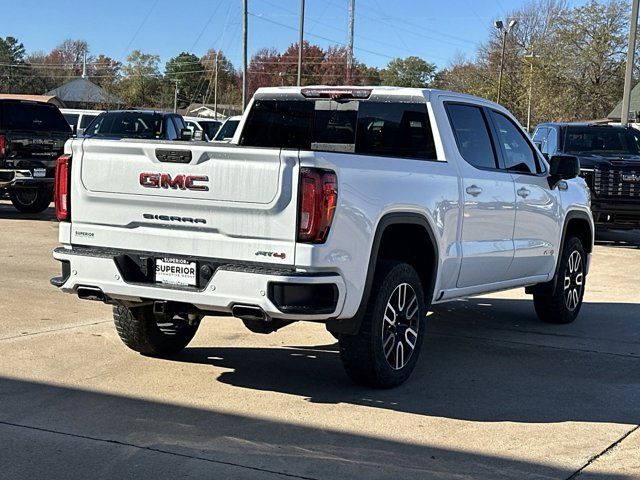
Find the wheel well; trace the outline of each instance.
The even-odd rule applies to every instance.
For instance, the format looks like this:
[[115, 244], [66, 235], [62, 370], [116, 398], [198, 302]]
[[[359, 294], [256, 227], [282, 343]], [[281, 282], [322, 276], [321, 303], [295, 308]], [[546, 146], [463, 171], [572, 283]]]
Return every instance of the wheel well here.
[[586, 252], [591, 254], [593, 242], [593, 235], [588, 221], [581, 218], [575, 218], [568, 221], [565, 234], [565, 240], [570, 235], [576, 236], [581, 242]]
[[418, 272], [426, 297], [430, 300], [433, 293], [435, 274], [436, 251], [431, 238], [426, 229], [421, 224], [392, 224], [384, 230], [378, 251], [378, 259], [396, 260], [410, 264]]

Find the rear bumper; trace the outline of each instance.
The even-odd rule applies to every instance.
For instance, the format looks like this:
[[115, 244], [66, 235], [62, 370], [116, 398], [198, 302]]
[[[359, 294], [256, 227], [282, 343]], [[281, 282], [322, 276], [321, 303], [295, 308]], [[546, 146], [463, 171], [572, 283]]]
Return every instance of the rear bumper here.
[[20, 169], [0, 169], [0, 188], [9, 188], [18, 186], [25, 187], [34, 187], [46, 184], [53, 184], [55, 178], [47, 177], [34, 177], [30, 170]]
[[[329, 273], [303, 273], [292, 270], [277, 270], [254, 265], [223, 264], [218, 261], [203, 261], [200, 265], [214, 266], [212, 276], [203, 280], [198, 288], [171, 286], [146, 282], [124, 281], [131, 273], [123, 271], [119, 258], [124, 254], [120, 251], [81, 247], [77, 248], [60, 247], [54, 250], [53, 257], [62, 262], [63, 269], [62, 276], [52, 279], [52, 283], [66, 293], [77, 293], [78, 288], [98, 288], [108, 300], [118, 301], [141, 302], [156, 300], [189, 304], [206, 313], [230, 314], [234, 306], [255, 306], [263, 310], [268, 317], [276, 319], [321, 321], [338, 317], [343, 308], [345, 296], [345, 282], [339, 274]], [[155, 252], [154, 257], [173, 256]], [[140, 254], [136, 252], [130, 255], [134, 258]]]
[[634, 202], [610, 202], [593, 199], [591, 207], [595, 224], [599, 227], [616, 228], [640, 228], [640, 201]]

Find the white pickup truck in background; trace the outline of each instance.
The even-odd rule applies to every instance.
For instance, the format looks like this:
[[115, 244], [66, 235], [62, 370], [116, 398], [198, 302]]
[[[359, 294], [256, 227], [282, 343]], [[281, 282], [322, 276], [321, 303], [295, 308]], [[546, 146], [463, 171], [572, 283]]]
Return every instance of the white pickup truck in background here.
[[193, 337], [204, 315], [232, 315], [242, 319], [250, 330], [267, 334], [296, 321], [322, 321], [339, 340], [341, 358], [349, 376], [359, 383], [387, 388], [404, 382], [415, 366], [425, 331], [426, 312], [432, 304], [505, 289], [528, 287], [541, 320], [558, 323], [572, 322], [580, 310], [594, 237], [588, 189], [579, 175], [577, 158], [557, 155], [547, 162], [509, 112], [491, 101], [450, 92], [386, 87], [261, 88], [251, 101], [231, 145], [142, 140], [71, 139], [57, 164], [56, 203], [62, 245], [53, 254], [62, 264], [62, 275], [51, 280], [64, 292], [113, 304], [117, 330], [126, 346], [147, 355], [171, 355], [183, 349]]

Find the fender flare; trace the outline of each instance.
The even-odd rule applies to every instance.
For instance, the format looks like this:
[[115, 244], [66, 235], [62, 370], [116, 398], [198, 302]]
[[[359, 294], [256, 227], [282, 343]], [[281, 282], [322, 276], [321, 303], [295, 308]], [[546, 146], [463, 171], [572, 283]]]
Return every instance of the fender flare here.
[[358, 333], [367, 308], [372, 289], [381, 241], [385, 231], [389, 226], [406, 224], [422, 226], [427, 233], [436, 257], [431, 271], [432, 285], [428, 292], [425, 293], [428, 306], [432, 302], [439, 262], [439, 252], [437, 239], [427, 218], [423, 214], [408, 212], [391, 212], [383, 216], [377, 224], [370, 254], [365, 284], [359, 307], [355, 315], [349, 319], [329, 319], [326, 323], [326, 327], [331, 333], [353, 335]]
[[[567, 230], [570, 221], [577, 219], [586, 221], [589, 227], [592, 243], [595, 238], [595, 233], [589, 214], [581, 210], [569, 210], [566, 215], [564, 221], [558, 255], [558, 260], [556, 263], [552, 280], [544, 283], [530, 286], [525, 288], [525, 293], [530, 294], [538, 293], [543, 294], [547, 294], [553, 292], [556, 288], [558, 276], [558, 272], [560, 268], [560, 260], [563, 253], [567, 236]], [[592, 250], [592, 245], [585, 245], [585, 250], [590, 253]]]

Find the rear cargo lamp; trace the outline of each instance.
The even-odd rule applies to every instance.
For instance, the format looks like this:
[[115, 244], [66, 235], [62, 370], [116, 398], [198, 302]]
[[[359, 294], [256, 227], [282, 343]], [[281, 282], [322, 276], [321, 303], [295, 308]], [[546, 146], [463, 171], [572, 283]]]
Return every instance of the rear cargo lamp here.
[[0, 158], [4, 158], [6, 154], [5, 147], [6, 142], [5, 137], [4, 135], [0, 135]]
[[70, 221], [70, 187], [71, 155], [62, 155], [57, 159], [55, 171], [54, 196], [54, 200], [57, 220], [61, 221]]
[[302, 95], [307, 98], [328, 98], [337, 100], [342, 99], [368, 99], [372, 92], [372, 89], [364, 89], [360, 88], [356, 89], [334, 88], [304, 88], [300, 91]]
[[335, 172], [326, 170], [311, 168], [302, 168], [300, 174], [300, 184], [298, 228], [298, 241], [306, 243], [322, 243], [326, 240], [333, 218], [337, 201], [338, 186]]

